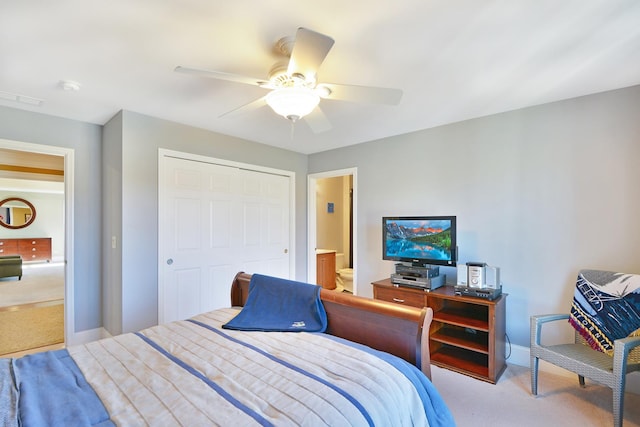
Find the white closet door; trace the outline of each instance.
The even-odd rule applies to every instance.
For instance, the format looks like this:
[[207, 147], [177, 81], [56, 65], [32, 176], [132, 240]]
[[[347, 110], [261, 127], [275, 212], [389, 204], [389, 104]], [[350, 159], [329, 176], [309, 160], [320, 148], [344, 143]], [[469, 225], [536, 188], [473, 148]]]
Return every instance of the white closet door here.
[[238, 271], [267, 274], [288, 278], [289, 274], [289, 177], [241, 169], [233, 167], [165, 156], [161, 158], [163, 175], [159, 212], [160, 259], [159, 278], [159, 323], [187, 318], [206, 311], [230, 305], [230, 283]]
[[253, 272], [285, 278], [289, 278], [289, 255], [288, 251], [289, 233], [289, 179], [278, 175], [271, 175], [259, 172], [243, 170], [240, 175], [241, 183], [241, 188], [238, 199], [241, 211], [241, 229], [242, 237], [240, 244], [241, 270], [248, 272]]

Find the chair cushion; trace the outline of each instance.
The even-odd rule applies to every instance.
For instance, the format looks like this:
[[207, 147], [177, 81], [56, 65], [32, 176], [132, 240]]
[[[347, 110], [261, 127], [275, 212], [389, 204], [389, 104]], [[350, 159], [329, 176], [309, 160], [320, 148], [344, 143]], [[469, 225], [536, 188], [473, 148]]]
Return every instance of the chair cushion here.
[[591, 347], [612, 356], [614, 340], [627, 337], [640, 335], [640, 275], [620, 273], [596, 270], [581, 270], [578, 275], [571, 310], [570, 323], [585, 339]]

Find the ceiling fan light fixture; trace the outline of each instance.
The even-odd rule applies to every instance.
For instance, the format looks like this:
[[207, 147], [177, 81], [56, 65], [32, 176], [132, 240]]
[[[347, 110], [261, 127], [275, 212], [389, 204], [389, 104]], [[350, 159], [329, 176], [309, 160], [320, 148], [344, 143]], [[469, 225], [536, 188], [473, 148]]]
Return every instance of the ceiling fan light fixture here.
[[266, 97], [266, 103], [272, 108], [275, 113], [284, 117], [294, 122], [307, 115], [319, 104], [320, 98], [312, 89], [304, 87], [286, 87], [271, 91]]

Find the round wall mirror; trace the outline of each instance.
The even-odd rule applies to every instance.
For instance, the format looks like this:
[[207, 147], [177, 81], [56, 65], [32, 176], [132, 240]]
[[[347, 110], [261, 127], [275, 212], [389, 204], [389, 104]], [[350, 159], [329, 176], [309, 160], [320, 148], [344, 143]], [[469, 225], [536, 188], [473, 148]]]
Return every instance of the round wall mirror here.
[[29, 226], [35, 219], [36, 215], [36, 211], [33, 205], [28, 201], [21, 198], [13, 197], [0, 201], [0, 225], [10, 229], [19, 229]]

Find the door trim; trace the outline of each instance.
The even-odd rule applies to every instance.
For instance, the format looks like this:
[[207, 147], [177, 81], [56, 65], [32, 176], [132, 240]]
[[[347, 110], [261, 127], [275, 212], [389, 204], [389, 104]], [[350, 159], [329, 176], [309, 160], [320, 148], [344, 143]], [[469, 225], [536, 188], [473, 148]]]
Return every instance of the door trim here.
[[[158, 292], [161, 292], [160, 285], [163, 279], [162, 275], [163, 255], [160, 250], [164, 232], [160, 223], [160, 210], [166, 197], [165, 189], [161, 182], [165, 172], [162, 157], [171, 157], [186, 160], [202, 162], [224, 166], [233, 167], [246, 170], [284, 176], [289, 178], [289, 254], [290, 258], [289, 267], [289, 277], [293, 280], [295, 277], [296, 252], [295, 248], [296, 234], [295, 222], [296, 218], [295, 207], [295, 172], [239, 162], [179, 151], [158, 148], [158, 229], [157, 233], [158, 237], [158, 264]], [[158, 296], [158, 319], [160, 319], [160, 293]]]
[[308, 186], [307, 193], [308, 204], [307, 209], [307, 214], [308, 234], [307, 239], [308, 243], [307, 252], [307, 283], [316, 283], [316, 248], [317, 244], [316, 189], [317, 180], [327, 178], [339, 177], [347, 175], [352, 175], [353, 179], [353, 224], [352, 228], [353, 238], [352, 252], [353, 256], [353, 291], [354, 295], [358, 295], [357, 276], [357, 264], [358, 260], [357, 241], [358, 243], [357, 234], [357, 167], [323, 172], [307, 175]]
[[1, 148], [60, 156], [64, 157], [64, 234], [65, 238], [64, 247], [64, 279], [65, 283], [64, 298], [64, 333], [65, 345], [76, 342], [75, 337], [74, 280], [74, 188], [74, 149], [47, 145], [0, 139], [0, 148]]

